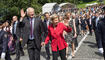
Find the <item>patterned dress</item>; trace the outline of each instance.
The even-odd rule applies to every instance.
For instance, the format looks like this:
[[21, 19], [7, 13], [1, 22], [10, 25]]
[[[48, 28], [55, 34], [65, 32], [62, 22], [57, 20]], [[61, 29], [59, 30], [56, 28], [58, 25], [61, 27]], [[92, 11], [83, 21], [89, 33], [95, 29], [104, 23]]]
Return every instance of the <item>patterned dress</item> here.
[[66, 34], [65, 35], [65, 39], [68, 44], [71, 44], [73, 41], [73, 36], [74, 32], [73, 28], [74, 30], [73, 25], [73, 20], [72, 18], [69, 22], [69, 25], [72, 29], [72, 31]]

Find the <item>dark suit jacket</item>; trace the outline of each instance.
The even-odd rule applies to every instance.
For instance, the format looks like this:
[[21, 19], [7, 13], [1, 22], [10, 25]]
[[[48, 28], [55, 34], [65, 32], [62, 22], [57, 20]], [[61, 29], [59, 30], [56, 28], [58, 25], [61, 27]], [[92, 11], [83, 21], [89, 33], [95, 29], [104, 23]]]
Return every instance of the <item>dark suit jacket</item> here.
[[[104, 51], [105, 51], [105, 16], [104, 18], [100, 20], [97, 26], [98, 39], [102, 41], [102, 43]], [[105, 56], [104, 55], [104, 57], [105, 57]]]
[[96, 15], [93, 19], [92, 17], [92, 27], [95, 32], [96, 29], [96, 17], [97, 19]]
[[[44, 27], [44, 31], [45, 31], [44, 37], [46, 38], [48, 34], [48, 28], [46, 23], [47, 21], [45, 18], [43, 22]], [[51, 25], [51, 22], [49, 20], [49, 25]]]
[[[15, 40], [19, 39], [17, 37], [17, 35], [15, 35], [17, 34], [17, 30], [18, 26], [17, 27], [16, 25], [16, 30], [16, 34], [15, 34], [14, 33], [14, 25], [13, 23], [12, 34], [12, 35]], [[18, 21], [17, 20], [17, 25], [18, 25]], [[19, 32], [18, 32], [19, 34], [21, 33]], [[20, 30], [20, 29], [19, 28], [19, 30]]]
[[[38, 49], [42, 48], [41, 47], [41, 42], [44, 40], [41, 40], [45, 37], [43, 36], [44, 34], [44, 29], [42, 21], [40, 18], [35, 18], [34, 25], [34, 34], [33, 32], [35, 40], [34, 41]], [[19, 33], [17, 33], [17, 34], [18, 37], [22, 37], [23, 39], [22, 43], [22, 47], [24, 47], [24, 46], [28, 41], [30, 33], [30, 27], [31, 29], [30, 25], [30, 21], [28, 17], [26, 17], [22, 20], [23, 21], [18, 23], [18, 27], [21, 28], [22, 32], [21, 30], [21, 35], [19, 35]], [[19, 31], [19, 29], [17, 29], [17, 32], [20, 32]]]
[[6, 32], [2, 30], [0, 33], [0, 52], [7, 52], [8, 44], [8, 37]]

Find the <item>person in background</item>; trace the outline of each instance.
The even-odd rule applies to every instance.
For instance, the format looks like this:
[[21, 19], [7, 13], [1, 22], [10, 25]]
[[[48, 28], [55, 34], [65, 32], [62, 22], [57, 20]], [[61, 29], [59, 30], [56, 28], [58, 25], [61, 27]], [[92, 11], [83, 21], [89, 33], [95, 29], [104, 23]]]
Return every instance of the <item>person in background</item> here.
[[77, 38], [79, 33], [79, 21], [77, 17], [77, 15], [73, 15], [74, 25], [75, 27], [73, 28], [77, 30], [74, 31], [76, 31], [76, 35], [77, 35], [74, 39], [75, 49], [75, 51], [78, 46], [78, 42]]
[[59, 21], [59, 22], [63, 22], [63, 17], [59, 15], [58, 17]]
[[83, 17], [80, 17], [80, 21], [81, 27], [81, 32], [82, 36], [86, 34], [86, 25], [87, 27], [86, 23], [87, 25], [86, 21], [85, 16], [81, 16]]
[[77, 34], [78, 36], [80, 34], [80, 30], [79, 25], [80, 27], [79, 19], [79, 15], [76, 14], [75, 17], [75, 22]]
[[14, 42], [13, 37], [11, 33], [11, 31], [10, 27], [11, 29], [10, 25], [10, 21], [9, 20], [5, 21], [6, 22], [2, 25], [4, 26], [4, 31], [7, 32], [8, 38], [8, 43], [9, 51], [11, 55], [15, 54], [15, 40]]
[[0, 21], [0, 56], [1, 60], [3, 59], [7, 60], [11, 60], [10, 54], [9, 54], [8, 41], [8, 37], [7, 32], [3, 30], [3, 23], [4, 22]]
[[92, 22], [91, 18], [90, 13], [87, 13], [86, 18], [87, 16], [86, 20], [89, 30], [89, 35], [93, 36], [92, 35]]
[[98, 48], [99, 53], [103, 54], [103, 51], [102, 40], [99, 39], [99, 35], [97, 27], [98, 27], [98, 24], [100, 20], [99, 13], [96, 13], [96, 17], [97, 17], [95, 20], [95, 27], [94, 32], [95, 30], [96, 41]]
[[21, 36], [21, 33], [19, 32], [15, 32], [18, 30], [22, 30], [17, 28], [19, 27], [17, 26], [18, 24], [18, 17], [17, 16], [13, 16], [12, 19], [13, 24], [12, 25], [12, 30], [13, 40], [15, 41], [16, 45], [15, 44], [16, 49], [15, 47], [16, 51], [15, 49], [16, 53], [16, 57], [15, 60], [20, 60], [20, 55], [23, 56], [24, 56], [24, 52], [22, 46], [21, 45], [21, 41], [18, 39], [21, 37], [17, 37], [17, 33], [20, 33]]
[[[50, 16], [48, 12], [47, 12], [44, 14], [45, 18], [43, 22], [45, 30], [45, 39], [47, 37], [48, 33], [48, 27], [51, 23]], [[50, 60], [50, 46], [49, 48], [50, 41], [45, 47], [47, 55], [47, 60]]]
[[105, 60], [105, 5], [102, 9], [104, 12], [104, 18], [100, 20], [98, 24], [97, 25], [97, 31], [99, 40], [103, 41], [102, 42], [102, 44], [104, 52], [103, 51], [104, 60]]
[[[67, 25], [71, 26], [72, 30], [72, 32], [66, 34], [65, 37], [66, 40], [69, 46], [70, 43], [72, 47], [72, 57], [74, 57], [75, 46], [75, 42], [77, 42], [75, 38], [77, 38], [77, 34], [75, 22], [74, 16], [73, 14], [71, 19], [71, 14], [69, 12], [65, 14], [65, 17], [64, 24], [69, 24]], [[68, 52], [68, 48], [66, 48], [67, 50]], [[67, 52], [67, 54], [68, 54], [68, 53]]]

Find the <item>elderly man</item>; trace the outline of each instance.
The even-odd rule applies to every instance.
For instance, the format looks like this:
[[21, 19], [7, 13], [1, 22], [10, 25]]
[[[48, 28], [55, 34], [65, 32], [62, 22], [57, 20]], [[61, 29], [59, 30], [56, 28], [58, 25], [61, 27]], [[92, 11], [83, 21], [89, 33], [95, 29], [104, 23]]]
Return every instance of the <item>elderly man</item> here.
[[[39, 18], [35, 18], [34, 15], [35, 17], [34, 9], [32, 7], [28, 7], [30, 8], [27, 8], [26, 13], [24, 11], [22, 8], [21, 13], [21, 18], [19, 23], [18, 26], [22, 28], [22, 38], [24, 38], [19, 40], [24, 40], [22, 42], [22, 46], [23, 48], [26, 43], [27, 45], [27, 47], [29, 56], [29, 60], [40, 60], [40, 55], [41, 45], [42, 39], [44, 39], [43, 33], [44, 31], [42, 20]], [[27, 17], [25, 17], [26, 14], [27, 12]]]

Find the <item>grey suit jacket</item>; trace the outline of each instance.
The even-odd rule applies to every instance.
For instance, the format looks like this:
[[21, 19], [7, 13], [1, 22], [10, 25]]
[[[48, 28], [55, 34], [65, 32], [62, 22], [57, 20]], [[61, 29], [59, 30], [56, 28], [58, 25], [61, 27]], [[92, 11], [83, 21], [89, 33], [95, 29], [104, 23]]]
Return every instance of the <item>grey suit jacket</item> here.
[[[28, 17], [26, 17], [21, 21], [23, 22], [19, 22], [18, 25], [19, 29], [18, 28], [17, 31], [17, 37], [22, 37], [23, 39], [22, 43], [22, 47], [24, 47], [24, 46], [28, 41], [30, 33], [30, 27], [31, 29], [30, 24], [30, 22]], [[41, 40], [44, 39], [45, 39], [44, 36], [44, 29], [42, 21], [40, 18], [35, 18], [34, 25], [34, 36], [35, 40], [34, 41], [38, 49], [42, 48], [41, 47], [41, 42], [45, 40]], [[18, 34], [19, 30], [20, 29], [23, 30], [21, 32], [21, 36], [20, 34], [19, 32]]]

